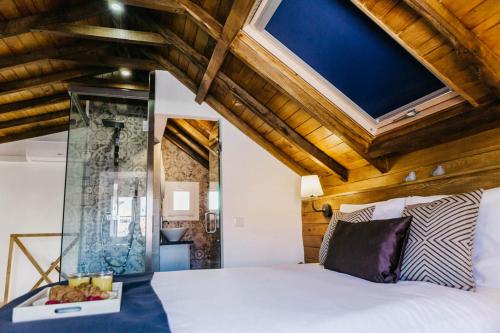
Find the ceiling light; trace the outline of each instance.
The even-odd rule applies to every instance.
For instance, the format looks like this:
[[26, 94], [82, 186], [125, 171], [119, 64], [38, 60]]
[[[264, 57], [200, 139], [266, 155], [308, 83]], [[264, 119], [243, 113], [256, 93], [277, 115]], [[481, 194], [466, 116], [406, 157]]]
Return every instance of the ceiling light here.
[[124, 7], [121, 3], [117, 2], [110, 2], [109, 7], [111, 10], [112, 11], [116, 13], [122, 13], [124, 11]]
[[131, 70], [125, 68], [121, 68], [123, 69], [120, 69], [120, 75], [125, 78], [130, 77], [132, 74]]

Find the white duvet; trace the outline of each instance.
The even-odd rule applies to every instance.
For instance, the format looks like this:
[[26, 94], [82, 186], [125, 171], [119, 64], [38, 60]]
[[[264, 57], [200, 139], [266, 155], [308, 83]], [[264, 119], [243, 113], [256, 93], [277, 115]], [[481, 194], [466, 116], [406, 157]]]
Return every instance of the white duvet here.
[[240, 268], [230, 269], [155, 273], [151, 284], [161, 300], [168, 317], [172, 333], [185, 332], [333, 332], [401, 332], [477, 333], [500, 332], [500, 290], [480, 288], [475, 292], [468, 292], [421, 282], [400, 282], [396, 284], [376, 284], [357, 278], [327, 270], [316, 264], [257, 268]]

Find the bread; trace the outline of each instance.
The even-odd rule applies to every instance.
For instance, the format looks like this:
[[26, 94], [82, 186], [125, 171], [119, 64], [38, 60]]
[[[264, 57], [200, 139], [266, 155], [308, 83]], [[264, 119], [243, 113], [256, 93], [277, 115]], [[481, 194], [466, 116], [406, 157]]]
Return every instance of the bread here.
[[68, 291], [62, 295], [61, 303], [65, 303], [82, 302], [87, 300], [83, 292], [74, 288], [70, 288], [72, 289]]
[[49, 296], [49, 301], [55, 301], [61, 303], [67, 303], [80, 302], [85, 301], [91, 298], [99, 297], [101, 299], [107, 299], [110, 297], [109, 293], [100, 290], [100, 288], [87, 283], [85, 283], [76, 287], [72, 287], [65, 285], [58, 285], [54, 286], [50, 289]]

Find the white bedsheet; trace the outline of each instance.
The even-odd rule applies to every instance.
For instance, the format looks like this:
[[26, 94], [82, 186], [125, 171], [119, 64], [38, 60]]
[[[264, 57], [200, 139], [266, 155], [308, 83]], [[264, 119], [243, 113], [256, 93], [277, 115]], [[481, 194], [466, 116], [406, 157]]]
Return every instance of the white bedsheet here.
[[241, 268], [214, 270], [155, 273], [152, 282], [153, 287], [163, 304], [173, 333], [194, 332], [339, 332], [401, 332], [477, 333], [500, 332], [500, 290], [494, 289], [478, 288], [477, 292], [468, 292], [421, 282], [400, 282], [396, 284], [378, 284], [324, 269], [316, 264], [259, 268]]

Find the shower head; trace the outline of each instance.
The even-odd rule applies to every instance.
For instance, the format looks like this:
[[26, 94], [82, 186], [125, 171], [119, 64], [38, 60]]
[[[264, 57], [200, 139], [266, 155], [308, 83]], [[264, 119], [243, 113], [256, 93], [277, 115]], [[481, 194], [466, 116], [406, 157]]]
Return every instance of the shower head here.
[[120, 140], [120, 133], [121, 131], [124, 127], [124, 122], [121, 122], [110, 119], [102, 119], [102, 123], [104, 127], [114, 128], [114, 133], [112, 141], [114, 145], [114, 162], [115, 168], [118, 167], [119, 152]]
[[110, 119], [102, 119], [102, 123], [104, 127], [109, 127], [117, 129], [123, 129], [124, 127], [124, 123], [122, 122], [117, 121]]

